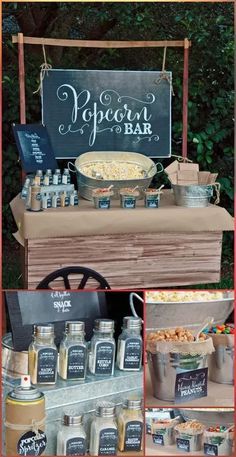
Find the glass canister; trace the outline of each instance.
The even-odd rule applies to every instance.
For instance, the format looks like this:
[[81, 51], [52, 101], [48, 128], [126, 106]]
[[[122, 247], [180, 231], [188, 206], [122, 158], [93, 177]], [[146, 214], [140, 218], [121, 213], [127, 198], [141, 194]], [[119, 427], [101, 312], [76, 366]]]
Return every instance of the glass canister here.
[[87, 450], [87, 445], [86, 434], [82, 422], [82, 416], [76, 416], [65, 414], [63, 418], [63, 422], [60, 430], [57, 435], [57, 456], [85, 455]]
[[142, 359], [142, 338], [140, 334], [142, 326], [142, 322], [141, 318], [136, 317], [132, 316], [127, 316], [123, 318], [123, 323], [122, 332], [118, 338], [117, 361], [117, 366], [120, 370], [125, 371], [138, 371], [141, 369]]
[[54, 324], [44, 324], [42, 325], [35, 325], [34, 328], [33, 340], [30, 345], [28, 350], [29, 366], [29, 372], [31, 379], [32, 384], [55, 384], [57, 377], [57, 366], [58, 352], [56, 346], [54, 342]]
[[143, 428], [142, 399], [128, 399], [124, 409], [123, 408], [118, 418], [119, 444], [119, 450], [122, 451], [138, 452], [142, 450]]
[[116, 455], [118, 446], [118, 432], [117, 425], [115, 417], [115, 405], [111, 402], [104, 402], [99, 403], [96, 408], [95, 418], [92, 420], [90, 432], [90, 455], [96, 456], [105, 455]]
[[63, 340], [61, 342], [59, 350], [59, 373], [61, 377], [65, 380], [70, 379], [84, 380], [86, 376], [87, 356], [87, 344], [84, 337], [86, 332], [84, 330], [85, 326], [84, 322], [78, 321], [67, 321], [65, 324], [65, 331]]
[[114, 370], [115, 352], [116, 346], [115, 341], [113, 337], [114, 331], [114, 321], [109, 319], [96, 319], [94, 326], [94, 334], [92, 338], [90, 343], [89, 358], [89, 371], [93, 374], [97, 376], [110, 376], [114, 374]]

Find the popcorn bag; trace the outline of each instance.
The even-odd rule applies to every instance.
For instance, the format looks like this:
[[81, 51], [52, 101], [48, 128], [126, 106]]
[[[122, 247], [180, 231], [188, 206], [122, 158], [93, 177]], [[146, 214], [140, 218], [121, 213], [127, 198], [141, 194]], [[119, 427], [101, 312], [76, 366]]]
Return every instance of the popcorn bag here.
[[204, 425], [197, 421], [188, 421], [184, 423], [175, 426], [176, 440], [176, 445], [178, 449], [187, 452], [191, 452], [200, 451], [202, 448], [203, 434], [205, 427]]
[[230, 430], [225, 426], [219, 426], [215, 427], [209, 427], [204, 433], [204, 455], [216, 455], [223, 456], [232, 455], [232, 448], [233, 442], [230, 438]]
[[153, 443], [165, 446], [169, 445], [173, 445], [175, 442], [174, 428], [179, 421], [180, 423], [180, 418], [179, 416], [173, 419], [157, 420], [158, 421], [153, 420], [152, 425], [152, 433]]

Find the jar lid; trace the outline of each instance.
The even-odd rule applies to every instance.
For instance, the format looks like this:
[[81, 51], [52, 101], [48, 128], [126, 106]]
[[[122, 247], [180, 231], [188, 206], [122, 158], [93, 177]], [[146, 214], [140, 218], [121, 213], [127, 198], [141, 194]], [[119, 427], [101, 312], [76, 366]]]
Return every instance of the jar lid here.
[[142, 319], [138, 317], [131, 316], [127, 316], [123, 318], [123, 328], [132, 329], [141, 329], [142, 325]]
[[97, 404], [96, 409], [96, 416], [103, 417], [109, 417], [111, 418], [115, 416], [115, 411], [116, 407], [114, 403], [105, 401]]
[[127, 409], [137, 410], [141, 410], [142, 408], [142, 399], [127, 399], [126, 404]]
[[34, 326], [34, 334], [37, 336], [50, 336], [54, 335], [54, 325], [52, 324], [39, 324]]
[[66, 321], [65, 325], [66, 333], [75, 334], [79, 333], [84, 332], [85, 325], [84, 322], [80, 321]]
[[67, 414], [64, 414], [63, 420], [63, 424], [67, 426], [78, 425], [82, 424], [82, 415], [75, 416]]
[[107, 333], [114, 331], [114, 321], [109, 319], [96, 319], [94, 325], [94, 330], [102, 332]]
[[21, 376], [21, 385], [15, 387], [13, 391], [12, 391], [8, 394], [8, 398], [16, 399], [20, 401], [28, 402], [44, 397], [44, 394], [30, 384], [30, 376], [26, 375], [27, 376]]

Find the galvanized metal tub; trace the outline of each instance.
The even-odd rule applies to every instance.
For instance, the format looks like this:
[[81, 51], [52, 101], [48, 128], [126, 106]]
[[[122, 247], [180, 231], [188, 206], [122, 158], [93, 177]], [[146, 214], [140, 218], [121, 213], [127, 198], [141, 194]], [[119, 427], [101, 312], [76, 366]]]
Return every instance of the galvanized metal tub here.
[[184, 408], [179, 411], [185, 421], [192, 420], [196, 420], [200, 422], [207, 427], [211, 426], [222, 425], [230, 425], [234, 423], [234, 408], [208, 408]]
[[[88, 152], [81, 155], [75, 160], [75, 165], [69, 162], [68, 166], [71, 172], [76, 172], [77, 176], [78, 189], [81, 196], [88, 200], [93, 200], [92, 193], [93, 189], [107, 187], [113, 185], [114, 199], [119, 199], [119, 190], [123, 187], [138, 187], [140, 191], [140, 198], [143, 198], [143, 191], [148, 188], [153, 178], [157, 172], [157, 166], [150, 158], [138, 153], [128, 152], [102, 152], [99, 151], [95, 152]], [[126, 162], [140, 165], [149, 176], [138, 179], [122, 180], [107, 180], [88, 177], [81, 172], [81, 167], [92, 162], [103, 162], [106, 161]], [[163, 171], [162, 164], [159, 172]]]
[[174, 402], [175, 398], [175, 383], [177, 371], [178, 369], [178, 373], [182, 373], [207, 367], [207, 355], [190, 355], [171, 353], [164, 353], [157, 352], [155, 355], [148, 351], [147, 355], [149, 368], [152, 382], [153, 394], [155, 397], [161, 400]]
[[21, 352], [13, 350], [13, 344], [12, 337], [11, 333], [8, 333], [2, 337], [2, 366], [3, 374], [15, 379], [21, 377], [19, 376], [28, 374], [28, 351], [21, 351]]
[[[209, 379], [216, 383], [229, 384], [234, 384], [234, 345], [228, 346], [219, 344], [215, 345], [214, 342], [214, 337], [220, 340], [222, 335], [218, 335], [214, 335], [213, 342], [215, 348], [215, 352], [210, 355], [208, 359], [209, 371]], [[230, 335], [233, 341], [235, 335]]]
[[209, 206], [211, 199], [213, 195], [213, 185], [186, 185], [188, 186], [180, 185], [172, 185], [173, 190], [175, 199], [175, 203], [177, 206], [190, 207], [205, 207]]

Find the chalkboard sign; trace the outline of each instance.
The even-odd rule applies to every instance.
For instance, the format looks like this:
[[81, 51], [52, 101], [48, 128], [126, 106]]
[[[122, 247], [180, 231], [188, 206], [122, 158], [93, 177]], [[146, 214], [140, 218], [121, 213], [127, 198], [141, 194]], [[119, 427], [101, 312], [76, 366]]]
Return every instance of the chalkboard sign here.
[[204, 443], [204, 453], [205, 455], [218, 456], [218, 446], [213, 444], [208, 443]]
[[208, 368], [204, 368], [202, 369], [198, 369], [182, 373], [178, 373], [176, 376], [175, 389], [175, 403], [179, 403], [188, 401], [207, 396], [207, 380]]
[[153, 443], [156, 444], [164, 446], [164, 438], [163, 434], [161, 434], [155, 433], [155, 435], [154, 433], [152, 437], [153, 439]]
[[45, 126], [36, 124], [13, 124], [13, 130], [22, 165], [23, 170], [28, 173], [30, 172], [34, 172], [39, 169], [45, 171], [48, 169], [54, 169], [58, 168], [58, 167], [47, 130]]
[[190, 440], [186, 439], [178, 438], [176, 438], [176, 444], [178, 449], [183, 450], [187, 452], [190, 452]]
[[138, 152], [150, 157], [171, 157], [171, 73], [166, 71], [164, 79], [162, 72], [154, 71], [127, 71], [75, 70], [53, 69], [46, 72], [42, 83], [42, 122], [47, 127], [53, 148], [57, 158], [74, 158], [85, 152], [94, 151], [115, 151]]
[[10, 291], [6, 293], [6, 303], [9, 315], [13, 340], [13, 346], [15, 350], [20, 351], [27, 350], [32, 338], [33, 324], [38, 323], [54, 323], [57, 346], [61, 341], [65, 326], [65, 321], [70, 320], [80, 320], [85, 322], [86, 336], [88, 340], [92, 338], [94, 319], [102, 317], [107, 317], [107, 309], [105, 296], [105, 292], [81, 292], [49, 291], [37, 291], [33, 292], [29, 291], [10, 292]]

